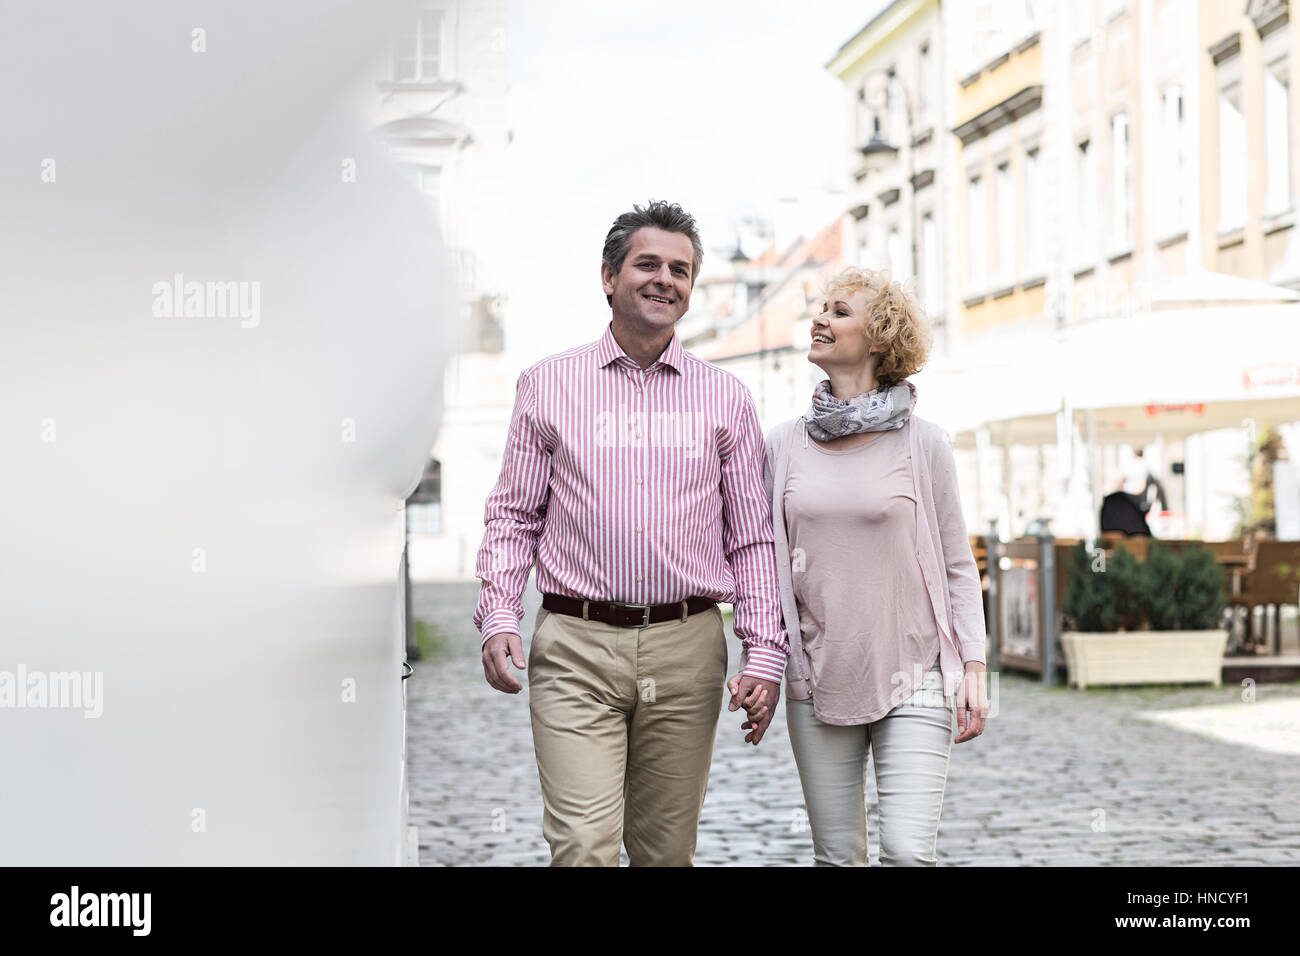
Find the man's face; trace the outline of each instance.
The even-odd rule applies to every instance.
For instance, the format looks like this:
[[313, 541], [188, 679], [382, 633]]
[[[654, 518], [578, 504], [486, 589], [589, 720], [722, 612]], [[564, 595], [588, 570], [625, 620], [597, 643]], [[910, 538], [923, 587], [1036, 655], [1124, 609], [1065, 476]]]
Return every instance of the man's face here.
[[632, 234], [629, 251], [618, 274], [602, 263], [602, 277], [605, 294], [612, 296], [612, 308], [616, 320], [637, 326], [648, 333], [661, 332], [670, 328], [687, 311], [692, 284], [693, 247], [688, 235], [645, 226]]

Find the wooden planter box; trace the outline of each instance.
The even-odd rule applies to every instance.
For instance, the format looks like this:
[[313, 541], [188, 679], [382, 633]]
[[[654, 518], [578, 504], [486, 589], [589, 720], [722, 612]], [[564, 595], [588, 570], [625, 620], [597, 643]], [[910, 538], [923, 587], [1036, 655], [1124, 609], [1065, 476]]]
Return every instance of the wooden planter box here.
[[1194, 631], [1062, 632], [1061, 642], [1068, 665], [1070, 683], [1081, 688], [1091, 685], [1178, 683], [1209, 683], [1217, 686], [1221, 684], [1223, 660], [1229, 632], [1225, 629]]

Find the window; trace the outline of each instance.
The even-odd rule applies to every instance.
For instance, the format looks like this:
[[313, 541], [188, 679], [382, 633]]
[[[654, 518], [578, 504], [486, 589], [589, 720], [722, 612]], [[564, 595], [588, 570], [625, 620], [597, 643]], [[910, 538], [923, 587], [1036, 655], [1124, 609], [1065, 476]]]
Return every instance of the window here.
[[[984, 63], [989, 57], [988, 51], [993, 47], [998, 31], [998, 22], [994, 9], [994, 4], [988, 0], [981, 0], [974, 4], [974, 27], [966, 31], [966, 64], [961, 73], [971, 72], [982, 67]], [[964, 7], [969, 13], [969, 5], [960, 5]]]
[[1265, 130], [1266, 144], [1266, 185], [1265, 214], [1275, 214], [1289, 209], [1291, 204], [1291, 183], [1290, 155], [1291, 143], [1289, 93], [1286, 62], [1270, 66], [1265, 70], [1264, 83]]
[[1096, 233], [1096, 175], [1090, 141], [1084, 141], [1076, 148], [1076, 174], [1079, 227], [1076, 236], [1076, 268], [1084, 268], [1091, 264], [1097, 250]]
[[1186, 172], [1184, 108], [1182, 90], [1177, 85], [1166, 89], [1162, 96], [1162, 134], [1159, 146], [1162, 156], [1162, 173], [1156, 178], [1158, 210], [1156, 215], [1162, 235], [1171, 235], [1185, 230], [1185, 176]]
[[1042, 221], [1043, 212], [1042, 169], [1040, 149], [1036, 147], [1028, 150], [1025, 155], [1025, 185], [1023, 199], [1023, 232], [1025, 256], [1025, 278], [1035, 278], [1042, 276], [1045, 270], [1045, 254]]
[[1001, 289], [1014, 284], [1016, 242], [1018, 230], [1016, 226], [1014, 196], [1011, 172], [1009, 163], [1002, 163], [996, 167], [995, 186], [995, 212], [994, 231], [997, 238], [997, 255], [994, 284]]
[[400, 82], [433, 82], [442, 78], [444, 65], [442, 52], [444, 12], [439, 6], [427, 4], [421, 6], [412, 32], [404, 35], [397, 41], [394, 59], [394, 80]]
[[1132, 178], [1129, 118], [1127, 114], [1121, 113], [1112, 117], [1112, 224], [1111, 243], [1116, 252], [1132, 248], [1132, 233], [1133, 205], [1131, 193]]
[[873, 116], [868, 104], [866, 87], [864, 82], [864, 86], [859, 89], [856, 105], [857, 143], [859, 148], [866, 145], [872, 138], [872, 134], [878, 127], [878, 118]]
[[899, 81], [892, 67], [887, 74], [886, 96], [887, 100], [887, 126], [886, 136], [893, 145], [902, 148], [906, 134], [906, 121], [904, 113], [904, 103]]
[[890, 227], [887, 237], [886, 247], [888, 259], [888, 267], [892, 277], [897, 280], [911, 274], [910, 263], [905, 248], [904, 242], [897, 226]]
[[941, 302], [939, 258], [939, 239], [933, 212], [925, 212], [921, 219], [922, 274], [923, 284], [922, 288], [923, 306], [928, 313], [935, 314], [941, 311]]
[[435, 459], [430, 459], [416, 489], [406, 501], [406, 522], [408, 533], [440, 534], [442, 530], [441, 515], [441, 463]]
[[441, 534], [442, 530], [441, 513], [441, 504], [437, 502], [422, 504], [410, 504], [406, 506], [407, 531], [414, 534]]
[[442, 171], [440, 167], [420, 167], [417, 172], [417, 185], [429, 208], [435, 220], [441, 225], [442, 221]]
[[968, 179], [968, 266], [967, 284], [969, 294], [978, 294], [986, 291], [986, 252], [988, 239], [986, 225], [986, 210], [984, 193], [980, 177], [976, 175]]
[[1074, 39], [1076, 44], [1090, 39], [1092, 30], [1092, 19], [1093, 15], [1092, 0], [1075, 0], [1073, 5], [1074, 15]]
[[1242, 109], [1240, 85], [1235, 83], [1220, 90], [1218, 99], [1219, 141], [1219, 231], [1239, 228], [1245, 225], [1247, 211], [1246, 126]]
[[871, 251], [871, 244], [868, 238], [864, 237], [859, 245], [858, 254], [858, 266], [865, 269], [869, 269], [874, 268], [875, 263]]
[[929, 42], [920, 45], [918, 56], [918, 74], [917, 87], [919, 122], [921, 128], [928, 128], [934, 124], [931, 116], [933, 95], [931, 86], [933, 65]]

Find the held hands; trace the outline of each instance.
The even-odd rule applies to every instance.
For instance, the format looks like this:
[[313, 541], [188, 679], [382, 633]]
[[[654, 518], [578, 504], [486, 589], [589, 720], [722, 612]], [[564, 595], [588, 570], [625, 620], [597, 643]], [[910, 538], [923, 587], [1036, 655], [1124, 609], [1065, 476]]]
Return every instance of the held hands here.
[[956, 704], [958, 735], [954, 740], [955, 743], [961, 743], [981, 735], [984, 731], [988, 711], [985, 664], [969, 660], [965, 665], [965, 674], [957, 689]]
[[500, 632], [489, 637], [483, 646], [482, 658], [485, 675], [488, 683], [494, 688], [505, 693], [516, 694], [522, 690], [522, 685], [509, 670], [506, 663], [508, 658], [520, 671], [525, 668], [521, 637], [518, 633]]
[[744, 740], [757, 746], [771, 723], [780, 694], [780, 683], [749, 676], [736, 675], [728, 680], [727, 686], [732, 695], [727, 709], [734, 711], [743, 706], [748, 718], [741, 726], [741, 730], [750, 730]]

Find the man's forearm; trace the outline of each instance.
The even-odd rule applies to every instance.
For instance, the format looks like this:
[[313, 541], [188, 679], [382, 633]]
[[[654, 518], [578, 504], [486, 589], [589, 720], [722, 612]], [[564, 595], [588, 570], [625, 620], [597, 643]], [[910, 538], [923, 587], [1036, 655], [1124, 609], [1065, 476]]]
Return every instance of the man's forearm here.
[[489, 531], [485, 537], [476, 562], [476, 575], [482, 583], [474, 617], [474, 624], [480, 631], [484, 642], [492, 635], [503, 632], [518, 633], [523, 614], [521, 596], [535, 561], [537, 537], [531, 526], [500, 519], [488, 522]]
[[776, 582], [775, 558], [770, 541], [760, 541], [738, 549], [728, 556], [736, 581], [736, 599], [734, 605], [734, 628], [745, 649], [743, 674], [780, 682], [789, 652], [789, 643], [783, 624]]

